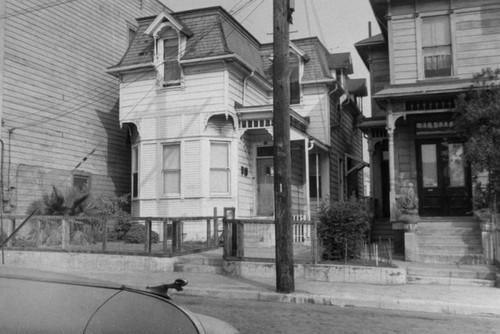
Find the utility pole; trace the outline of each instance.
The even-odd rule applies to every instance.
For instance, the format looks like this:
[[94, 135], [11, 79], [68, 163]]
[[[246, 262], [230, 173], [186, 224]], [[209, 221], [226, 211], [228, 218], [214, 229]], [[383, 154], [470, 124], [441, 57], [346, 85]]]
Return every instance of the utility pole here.
[[274, 26], [273, 41], [274, 47], [273, 70], [273, 116], [274, 138], [274, 183], [276, 258], [276, 280], [277, 292], [286, 293], [294, 292], [293, 231], [291, 208], [291, 162], [290, 139], [290, 91], [289, 68], [289, 22], [291, 21], [290, 0], [273, 0], [273, 20]]

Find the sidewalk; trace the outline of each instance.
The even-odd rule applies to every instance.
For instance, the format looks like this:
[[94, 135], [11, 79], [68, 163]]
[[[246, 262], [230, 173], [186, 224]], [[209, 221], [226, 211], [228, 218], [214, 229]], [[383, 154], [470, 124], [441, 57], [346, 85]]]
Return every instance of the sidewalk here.
[[189, 283], [183, 292], [172, 292], [195, 296], [212, 297], [224, 299], [238, 299], [317, 304], [374, 308], [392, 310], [483, 316], [500, 317], [500, 288], [433, 285], [378, 285], [313, 282], [300, 279], [295, 281], [295, 292], [290, 294], [281, 294], [276, 292], [274, 280], [261, 278], [249, 279], [237, 278], [214, 274], [134, 271], [109, 272], [95, 271], [65, 271], [69, 273], [90, 278], [112, 281], [130, 286], [143, 287], [173, 282], [177, 278], [186, 278]]

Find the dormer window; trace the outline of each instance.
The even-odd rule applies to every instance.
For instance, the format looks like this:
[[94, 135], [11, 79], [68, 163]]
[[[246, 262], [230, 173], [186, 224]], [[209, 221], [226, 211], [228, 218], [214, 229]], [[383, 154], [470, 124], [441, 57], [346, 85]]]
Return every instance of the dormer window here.
[[176, 30], [169, 26], [165, 26], [157, 35], [157, 59], [161, 62], [158, 66], [159, 81], [163, 83], [163, 87], [178, 86], [181, 84], [182, 72], [179, 61], [181, 51], [179, 34]]

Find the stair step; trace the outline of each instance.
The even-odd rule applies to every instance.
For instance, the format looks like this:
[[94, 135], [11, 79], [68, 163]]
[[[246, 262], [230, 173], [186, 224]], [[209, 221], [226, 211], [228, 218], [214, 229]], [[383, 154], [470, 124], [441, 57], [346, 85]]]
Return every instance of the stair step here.
[[454, 245], [458, 246], [462, 245], [467, 246], [465, 245], [476, 246], [481, 246], [482, 242], [478, 236], [419, 236], [418, 241], [419, 245]]
[[487, 287], [495, 287], [495, 280], [477, 279], [456, 278], [450, 277], [440, 277], [418, 276], [408, 276], [408, 284], [415, 284], [438, 285], [443, 285], [464, 286]]
[[200, 273], [221, 274], [222, 274], [222, 267], [219, 266], [205, 265], [189, 264], [181, 263], [178, 263], [174, 264], [174, 272], [179, 272]]
[[483, 255], [478, 253], [479, 254], [444, 254], [430, 253], [421, 251], [419, 254], [419, 262], [430, 263], [457, 264], [468, 265], [481, 265], [486, 264], [486, 262]]
[[407, 271], [409, 276], [416, 276], [452, 278], [471, 279], [494, 280], [496, 279], [496, 268], [491, 266], [471, 266], [467, 265], [452, 267], [439, 265], [437, 266], [426, 265], [424, 266], [410, 266]]
[[429, 254], [434, 254], [438, 255], [441, 254], [446, 255], [450, 254], [461, 255], [482, 255], [482, 245], [459, 245], [447, 244], [439, 245], [431, 244], [433, 245], [423, 244], [425, 245], [419, 244], [420, 253]]
[[435, 222], [425, 222], [419, 221], [418, 224], [419, 229], [422, 228], [475, 228], [479, 229], [481, 224], [477, 221], [457, 221]]
[[473, 236], [471, 235], [476, 235], [476, 236], [480, 234], [480, 230], [477, 228], [468, 228], [464, 227], [454, 228], [441, 228], [437, 227], [433, 228], [423, 228], [419, 227], [418, 230], [418, 235], [421, 236], [433, 235], [446, 236], [448, 235], [453, 236], [468, 235]]

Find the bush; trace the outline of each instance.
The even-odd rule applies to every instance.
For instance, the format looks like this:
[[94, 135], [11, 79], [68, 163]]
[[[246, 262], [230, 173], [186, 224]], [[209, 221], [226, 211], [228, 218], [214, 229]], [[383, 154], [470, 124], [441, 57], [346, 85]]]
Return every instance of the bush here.
[[[130, 229], [126, 234], [123, 239], [126, 243], [141, 244], [145, 243], [145, 239], [146, 227], [143, 225], [135, 223], [131, 225]], [[153, 231], [151, 233], [151, 242], [156, 244], [159, 240], [159, 234]]]
[[318, 234], [322, 244], [323, 252], [322, 256], [323, 260], [342, 260], [346, 258], [359, 258], [363, 243], [366, 239], [366, 234], [370, 227], [370, 217], [365, 208], [363, 203], [354, 198], [346, 202], [335, 202], [329, 207], [323, 208], [320, 212], [320, 221], [318, 227]]

